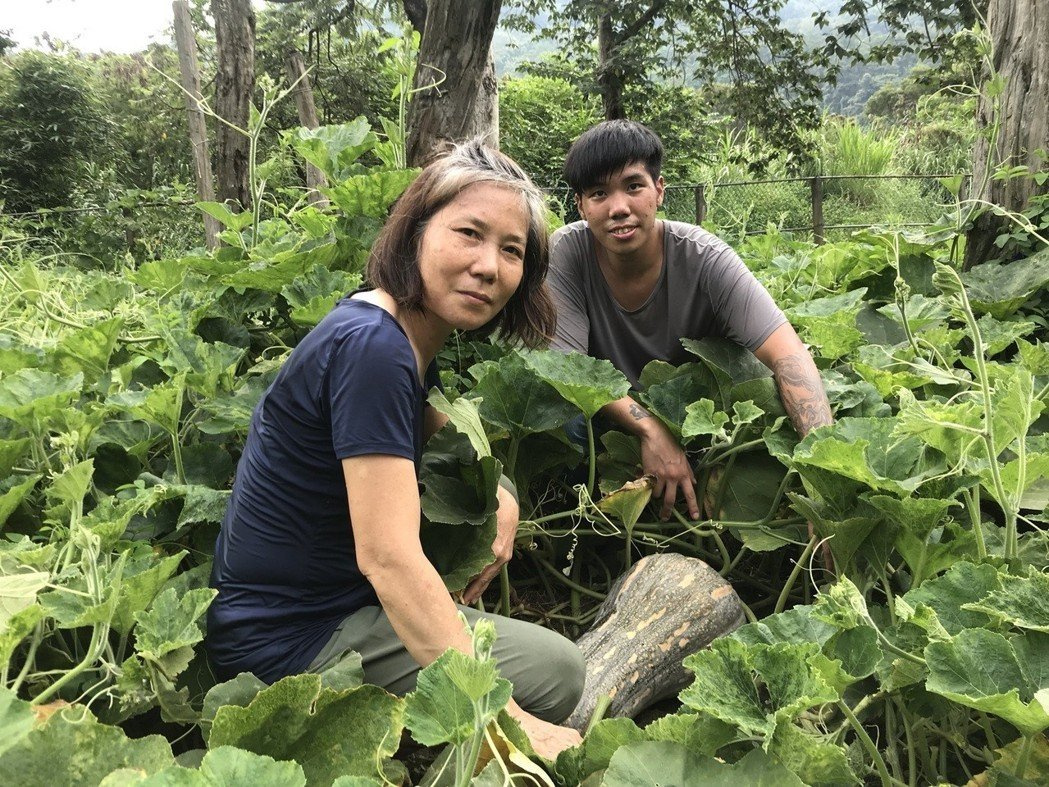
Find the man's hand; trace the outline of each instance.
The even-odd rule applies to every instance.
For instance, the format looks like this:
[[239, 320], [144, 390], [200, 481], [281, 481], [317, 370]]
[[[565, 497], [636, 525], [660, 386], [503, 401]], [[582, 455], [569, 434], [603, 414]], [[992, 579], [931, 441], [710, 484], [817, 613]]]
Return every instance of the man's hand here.
[[487, 587], [499, 574], [502, 566], [511, 559], [519, 521], [519, 506], [511, 494], [501, 485], [498, 489], [499, 506], [497, 510], [497, 533], [492, 548], [495, 559], [474, 578], [462, 593], [462, 604], [471, 605], [479, 599]]
[[654, 496], [664, 498], [660, 516], [663, 521], [668, 519], [679, 492], [685, 501], [689, 515], [695, 521], [701, 517], [694, 490], [696, 480], [684, 451], [664, 424], [636, 402], [628, 395], [605, 406], [600, 412], [640, 438], [643, 473], [655, 476]]
[[643, 472], [655, 476], [654, 497], [663, 497], [663, 504], [659, 516], [664, 522], [668, 519], [674, 506], [679, 490], [685, 502], [690, 517], [694, 520], [699, 520], [700, 514], [694, 490], [696, 480], [686, 454], [666, 427], [656, 419], [649, 419], [653, 426], [641, 438], [641, 451]]

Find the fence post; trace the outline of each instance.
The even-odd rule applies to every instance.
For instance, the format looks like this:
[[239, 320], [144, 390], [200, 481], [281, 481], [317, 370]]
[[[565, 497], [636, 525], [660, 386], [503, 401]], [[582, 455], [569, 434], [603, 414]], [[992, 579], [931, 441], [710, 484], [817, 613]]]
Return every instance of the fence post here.
[[813, 224], [813, 238], [815, 243], [819, 245], [824, 243], [824, 225], [822, 191], [822, 178], [819, 176], [814, 176], [811, 180], [811, 196]]
[[695, 209], [696, 225], [702, 224], [706, 217], [707, 207], [705, 196], [705, 184], [697, 184], [694, 189], [695, 205]]

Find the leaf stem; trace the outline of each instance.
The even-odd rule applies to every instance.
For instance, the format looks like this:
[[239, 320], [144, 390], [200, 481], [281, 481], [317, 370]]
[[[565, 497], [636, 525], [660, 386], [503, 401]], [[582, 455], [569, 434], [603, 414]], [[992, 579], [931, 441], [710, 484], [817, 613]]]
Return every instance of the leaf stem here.
[[800, 573], [810, 557], [818, 541], [818, 535], [814, 533], [811, 537], [800, 557], [796, 562], [777, 600], [774, 610], [774, 615], [782, 612], [786, 605], [787, 601]]
[[885, 761], [867, 732], [847, 704], [839, 700], [836, 704], [846, 717], [868, 754], [871, 758], [880, 777], [883, 787], [891, 787], [893, 780], [888, 771]]

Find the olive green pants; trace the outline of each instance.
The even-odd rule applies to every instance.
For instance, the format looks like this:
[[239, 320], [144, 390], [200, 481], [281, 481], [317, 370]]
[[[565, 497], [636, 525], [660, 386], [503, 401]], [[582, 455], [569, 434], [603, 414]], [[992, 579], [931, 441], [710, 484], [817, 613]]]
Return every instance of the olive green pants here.
[[[492, 653], [498, 665], [500, 676], [513, 683], [513, 697], [523, 709], [547, 721], [559, 723], [566, 719], [575, 707], [582, 693], [585, 675], [585, 664], [581, 653], [574, 643], [558, 634], [538, 625], [458, 606], [471, 625], [483, 616], [494, 623], [498, 635]], [[320, 672], [333, 666], [352, 651], [361, 654], [366, 682], [380, 686], [395, 694], [402, 695], [414, 689], [419, 666], [402, 644], [381, 607], [368, 606], [346, 617], [308, 668], [308, 672]]]

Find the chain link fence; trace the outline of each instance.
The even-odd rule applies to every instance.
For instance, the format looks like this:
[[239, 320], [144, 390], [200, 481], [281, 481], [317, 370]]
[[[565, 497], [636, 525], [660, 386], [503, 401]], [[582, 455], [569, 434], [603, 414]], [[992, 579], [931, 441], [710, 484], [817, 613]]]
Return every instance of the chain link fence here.
[[[931, 225], [952, 204], [959, 187], [970, 175], [923, 175], [853, 176], [831, 176], [666, 186], [662, 213], [667, 219], [709, 225], [725, 238], [737, 238], [766, 232], [770, 226], [786, 231], [810, 235], [817, 242], [846, 236], [853, 230], [874, 226], [911, 227]], [[579, 220], [570, 188], [545, 188], [553, 208], [567, 222]]]

